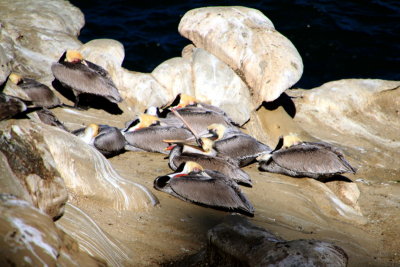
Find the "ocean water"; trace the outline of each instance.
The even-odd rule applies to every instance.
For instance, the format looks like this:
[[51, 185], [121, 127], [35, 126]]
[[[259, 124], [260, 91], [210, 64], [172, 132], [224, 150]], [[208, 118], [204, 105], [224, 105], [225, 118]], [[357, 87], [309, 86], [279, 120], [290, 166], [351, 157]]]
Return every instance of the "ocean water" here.
[[373, 78], [393, 80], [400, 80], [400, 11], [400, 0], [348, 0], [344, 1], [326, 0], [309, 1], [305, 0], [281, 1], [276, 0], [250, 1], [214, 1], [194, 0], [190, 1], [158, 0], [141, 1], [113, 0], [96, 1], [92, 0], [71, 0], [69, 1], [83, 11], [86, 23], [78, 39], [84, 42], [99, 38], [111, 38], [120, 41], [124, 46], [126, 55], [123, 65], [127, 69], [143, 72], [150, 72], [163, 61], [173, 57], [180, 56], [182, 48], [191, 42], [178, 34], [178, 25], [181, 18], [187, 11], [199, 7], [222, 5], [226, 6], [239, 5], [258, 9], [266, 15], [274, 24], [277, 30], [291, 40], [301, 55], [305, 66], [302, 79], [293, 87], [312, 88], [329, 81], [347, 78]]

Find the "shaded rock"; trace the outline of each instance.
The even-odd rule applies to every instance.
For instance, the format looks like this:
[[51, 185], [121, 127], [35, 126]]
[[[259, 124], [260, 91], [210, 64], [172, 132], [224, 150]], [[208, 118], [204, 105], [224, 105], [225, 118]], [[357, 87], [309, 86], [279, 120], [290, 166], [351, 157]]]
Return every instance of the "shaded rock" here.
[[105, 266], [104, 261], [95, 258], [81, 251], [78, 244], [73, 239], [57, 228], [51, 218], [39, 210], [33, 207], [29, 202], [19, 199], [14, 196], [5, 194], [0, 194], [0, 237], [0, 265], [5, 266], [40, 266], [44, 265], [51, 266]]
[[200, 266], [347, 266], [348, 257], [345, 251], [341, 248], [331, 243], [317, 240], [310, 240], [302, 239], [287, 241], [262, 228], [256, 226], [242, 217], [236, 216], [229, 216], [225, 218], [224, 222], [210, 229], [207, 234], [208, 242], [205, 252], [202, 252], [194, 257], [189, 258], [186, 263]]
[[288, 39], [276, 31], [271, 21], [260, 12], [254, 9], [236, 6], [238, 7], [210, 7], [194, 9], [186, 13], [181, 20], [178, 29], [181, 34], [192, 41], [196, 47], [203, 48], [211, 53], [230, 66], [243, 80], [249, 87], [254, 106], [258, 106], [264, 101], [272, 101], [300, 79], [303, 69], [302, 60], [296, 49]]
[[66, 48], [78, 48], [80, 44], [76, 37], [84, 23], [83, 15], [80, 10], [73, 6], [69, 2], [58, 0], [50, 2], [44, 0], [32, 1], [16, 0], [18, 1], [2, 1], [0, 4], [0, 17], [1, 29], [0, 42], [8, 59], [11, 60], [11, 66], [13, 70], [22, 74], [36, 78], [50, 74], [50, 67], [52, 63], [58, 60]]
[[28, 201], [54, 219], [59, 218], [63, 213], [65, 204], [68, 198], [68, 194], [64, 182], [56, 168], [54, 161], [48, 149], [45, 144], [42, 136], [36, 131], [29, 129], [22, 130], [18, 125], [7, 124], [6, 127], [1, 127], [0, 134], [0, 152], [5, 172], [1, 173], [2, 192], [14, 194]]

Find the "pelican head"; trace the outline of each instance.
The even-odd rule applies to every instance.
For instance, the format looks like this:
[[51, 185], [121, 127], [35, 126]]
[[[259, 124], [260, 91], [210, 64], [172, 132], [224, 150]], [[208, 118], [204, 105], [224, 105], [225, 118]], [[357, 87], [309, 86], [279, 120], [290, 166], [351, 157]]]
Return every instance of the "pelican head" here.
[[12, 83], [17, 84], [22, 80], [22, 76], [18, 74], [14, 73], [12, 73], [9, 75], [9, 79], [10, 79]]
[[75, 50], [67, 50], [66, 52], [66, 56], [65, 61], [72, 63], [74, 63], [81, 62], [83, 59], [83, 57], [81, 53]]
[[204, 152], [208, 153], [212, 151], [214, 142], [209, 138], [202, 137], [201, 139], [200, 137], [200, 140], [201, 146], [204, 151]]
[[139, 124], [139, 128], [143, 128], [148, 127], [158, 122], [159, 122], [159, 118], [156, 116], [148, 114], [141, 114], [139, 117], [140, 122]]
[[208, 131], [214, 135], [215, 135], [216, 139], [216, 140], [220, 140], [223, 137], [226, 130], [226, 127], [224, 125], [215, 123], [213, 124], [212, 124], [207, 127]]
[[198, 102], [196, 98], [192, 96], [185, 94], [181, 93], [180, 95], [180, 99], [179, 104], [175, 107], [178, 108], [182, 108], [188, 105], [190, 105], [194, 104]]
[[290, 133], [290, 134], [284, 136], [283, 139], [283, 144], [282, 148], [287, 148], [300, 143], [303, 141], [297, 136], [299, 135], [295, 134]]
[[81, 138], [85, 143], [90, 144], [93, 142], [94, 137], [96, 137], [99, 133], [99, 125], [95, 124], [89, 124], [86, 128], [84, 132], [84, 134]]
[[191, 161], [187, 161], [185, 164], [184, 168], [182, 172], [182, 173], [186, 173], [186, 174], [194, 171], [197, 172], [203, 171], [204, 169], [201, 165], [195, 162]]
[[268, 161], [272, 156], [272, 154], [268, 153], [264, 153], [260, 155], [255, 159], [258, 161]]

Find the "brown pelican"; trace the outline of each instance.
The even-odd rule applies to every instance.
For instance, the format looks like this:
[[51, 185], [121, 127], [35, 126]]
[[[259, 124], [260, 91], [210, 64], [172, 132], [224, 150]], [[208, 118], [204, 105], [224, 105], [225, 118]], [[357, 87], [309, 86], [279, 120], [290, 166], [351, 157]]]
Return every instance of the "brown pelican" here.
[[35, 112], [38, 116], [41, 122], [42, 122], [49, 125], [57, 127], [65, 131], [69, 132], [69, 131], [65, 126], [49, 109], [43, 108]]
[[172, 145], [167, 149], [170, 149], [169, 160], [169, 165], [172, 170], [176, 170], [182, 163], [189, 161], [193, 161], [198, 163], [205, 168], [208, 169], [221, 172], [228, 177], [230, 177], [236, 182], [248, 186], [253, 186], [249, 175], [234, 164], [223, 158], [210, 156], [206, 155], [196, 154], [198, 153], [183, 152], [186, 147], [185, 145]]
[[124, 151], [124, 148], [126, 144], [126, 140], [118, 128], [105, 125], [90, 124], [86, 128], [82, 128], [74, 131], [72, 133], [79, 137], [86, 143], [92, 145], [104, 155], [104, 156], [109, 157], [114, 156]]
[[[139, 129], [144, 128], [151, 126], [161, 125], [160, 120], [160, 118], [156, 117], [156, 116], [144, 113], [140, 115], [135, 119], [127, 122], [124, 129], [121, 131], [126, 132], [132, 132]], [[163, 125], [161, 126], [165, 126], [167, 125]]]
[[135, 151], [140, 151], [157, 152], [165, 154], [169, 153], [165, 150], [168, 146], [167, 142], [163, 142], [163, 140], [168, 139], [186, 139], [192, 137], [192, 133], [188, 129], [170, 126], [154, 125], [156, 126], [151, 126], [142, 128], [138, 128], [133, 131], [121, 131], [127, 141], [127, 145], [125, 147], [126, 150]]
[[182, 200], [196, 204], [212, 208], [239, 212], [249, 216], [254, 216], [254, 209], [252, 205], [246, 197], [240, 190], [238, 186], [234, 181], [223, 174], [217, 171], [205, 169], [197, 163], [190, 161], [184, 163], [183, 171], [157, 177], [154, 182], [154, 188], [169, 194]]
[[319, 142], [303, 142], [294, 135], [291, 135], [283, 137], [283, 144], [282, 148], [273, 151], [260, 156], [257, 160], [259, 160], [259, 166], [261, 170], [270, 172], [283, 174], [295, 177], [310, 177], [316, 179], [321, 179], [345, 173], [355, 173], [356, 171], [344, 157], [341, 151], [327, 143]]
[[28, 96], [30, 101], [37, 107], [45, 107], [49, 108], [59, 106], [62, 104], [60, 100], [49, 87], [41, 83], [40, 83], [33, 79], [27, 78], [23, 78], [22, 76], [12, 72], [9, 76], [10, 81], [18, 86]]
[[66, 51], [65, 61], [61, 61], [57, 63], [52, 64], [51, 69], [55, 78], [65, 86], [71, 88], [76, 98], [75, 106], [78, 106], [79, 99], [79, 95], [83, 93], [101, 96], [113, 103], [117, 103], [123, 101], [114, 83], [111, 79], [107, 71], [100, 66], [93, 63], [87, 60], [83, 59], [82, 55], [77, 51], [71, 50]]
[[[260, 155], [271, 151], [270, 147], [260, 142], [253, 137], [240, 131], [236, 129], [228, 128], [224, 125], [220, 124], [213, 124], [208, 126], [208, 130], [212, 137], [210, 138], [214, 140], [213, 148], [216, 152], [217, 156], [224, 157], [228, 157], [236, 161], [239, 167], [245, 166], [249, 164], [253, 161]], [[205, 138], [202, 138], [204, 143]]]
[[0, 121], [3, 120], [10, 118], [20, 113], [24, 112], [27, 108], [25, 101], [21, 100], [20, 98], [0, 93]]

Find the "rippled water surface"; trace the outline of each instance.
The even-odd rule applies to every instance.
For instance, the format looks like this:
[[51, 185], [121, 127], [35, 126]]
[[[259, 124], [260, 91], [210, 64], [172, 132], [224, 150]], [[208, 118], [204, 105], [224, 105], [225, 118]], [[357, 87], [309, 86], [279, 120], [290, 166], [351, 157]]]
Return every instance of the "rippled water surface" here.
[[160, 1], [134, 1], [122, 0], [84, 1], [72, 0], [73, 4], [81, 9], [85, 15], [86, 24], [81, 33], [79, 39], [83, 42], [99, 38], [111, 38], [120, 41], [125, 46], [126, 56], [123, 66], [131, 70], [143, 72], [150, 72], [163, 61], [175, 56], [179, 56], [183, 47], [191, 42], [180, 36], [177, 29], [180, 19], [188, 10], [198, 7], [218, 5], [240, 5], [255, 8], [263, 12], [274, 24], [276, 28], [293, 42], [303, 59], [305, 68], [303, 76], [296, 86], [307, 88], [312, 88], [328, 81], [346, 78], [377, 78], [395, 80], [400, 80], [400, 46], [398, 41], [400, 37], [400, 1], [377, 0], [373, 1], [338, 1], [328, 0], [308, 1], [304, 0], [288, 1], [274, 1], [270, 0], [258, 1]]

